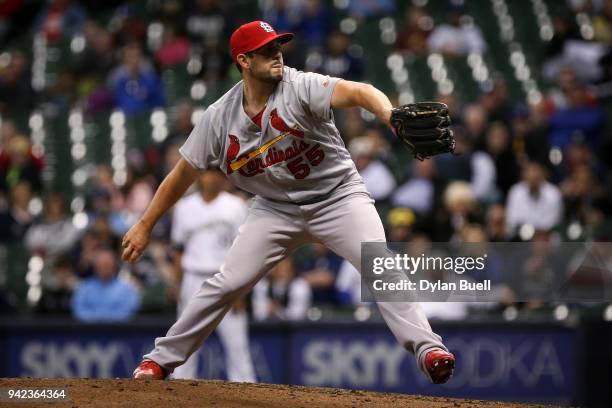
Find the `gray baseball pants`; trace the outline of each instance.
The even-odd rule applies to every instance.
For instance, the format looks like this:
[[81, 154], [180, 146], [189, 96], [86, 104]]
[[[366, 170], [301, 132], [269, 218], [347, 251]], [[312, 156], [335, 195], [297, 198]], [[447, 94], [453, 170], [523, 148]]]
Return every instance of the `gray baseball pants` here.
[[[249, 347], [248, 326], [248, 317], [246, 311], [233, 309], [229, 311], [224, 317], [216, 328], [217, 334], [225, 352], [225, 356], [227, 379], [234, 382], [256, 382], [255, 370]], [[212, 276], [214, 272], [203, 274], [191, 271], [185, 271], [183, 276], [178, 307], [178, 316], [182, 314], [191, 299], [198, 292], [204, 281]], [[198, 349], [183, 364], [175, 369], [173, 373], [173, 379], [193, 379], [198, 378], [198, 370], [200, 353]]]
[[[241, 228], [219, 272], [206, 281], [165, 336], [156, 339], [154, 349], [143, 357], [154, 361], [170, 371], [184, 363], [201, 345], [223, 318], [237, 298], [249, 292], [258, 281], [273, 267], [296, 248], [308, 242], [319, 241], [361, 270], [361, 242], [386, 242], [383, 225], [368, 193], [348, 184], [335, 189], [327, 198], [315, 203], [302, 205], [276, 202], [259, 197], [255, 198], [246, 221]], [[446, 350], [439, 336], [433, 332], [418, 303], [408, 302], [378, 302], [377, 306], [388, 326], [400, 344], [416, 356], [419, 366], [423, 367], [424, 356], [429, 349], [438, 347]]]

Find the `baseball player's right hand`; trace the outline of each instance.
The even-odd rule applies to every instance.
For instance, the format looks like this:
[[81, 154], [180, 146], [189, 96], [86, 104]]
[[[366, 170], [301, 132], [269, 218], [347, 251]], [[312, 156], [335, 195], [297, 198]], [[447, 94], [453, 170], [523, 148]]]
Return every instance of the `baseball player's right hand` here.
[[122, 260], [132, 263], [136, 262], [142, 255], [149, 242], [151, 233], [151, 229], [141, 222], [140, 220], [128, 230], [123, 239], [122, 244], [123, 251], [122, 256]]

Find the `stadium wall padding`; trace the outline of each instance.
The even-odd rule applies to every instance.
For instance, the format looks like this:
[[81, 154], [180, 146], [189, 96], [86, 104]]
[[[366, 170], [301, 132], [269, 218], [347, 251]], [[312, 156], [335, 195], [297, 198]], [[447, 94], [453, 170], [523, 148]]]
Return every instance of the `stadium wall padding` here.
[[[543, 403], [574, 404], [589, 401], [589, 406], [595, 406], [609, 397], [607, 387], [589, 387], [589, 380], [601, 374], [585, 372], [593, 369], [581, 359], [591, 353], [585, 344], [612, 344], [612, 324], [607, 324], [608, 329], [591, 330], [586, 326], [572, 327], [549, 322], [510, 323], [509, 322], [432, 323], [457, 358], [457, 367], [453, 380], [442, 386], [433, 386], [419, 373], [413, 357], [399, 346], [383, 323], [328, 322], [274, 323], [255, 323], [251, 325], [251, 349], [258, 377], [261, 382], [352, 388], [389, 392]], [[141, 319], [127, 323], [101, 324], [81, 324], [68, 319], [47, 319], [0, 320], [0, 327], [4, 334], [0, 340], [0, 377], [73, 377], [104, 378], [129, 377], [143, 354], [152, 348], [155, 337], [163, 335], [172, 322], [168, 319]], [[214, 334], [205, 344], [200, 355], [200, 374], [202, 378], [225, 378], [223, 349]], [[599, 336], [596, 343], [588, 337]]]

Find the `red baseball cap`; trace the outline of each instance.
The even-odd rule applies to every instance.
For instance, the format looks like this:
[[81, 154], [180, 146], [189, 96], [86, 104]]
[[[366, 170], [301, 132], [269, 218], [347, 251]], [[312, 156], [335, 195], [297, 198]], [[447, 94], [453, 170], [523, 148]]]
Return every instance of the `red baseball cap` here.
[[232, 58], [236, 61], [238, 55], [253, 51], [276, 39], [280, 39], [283, 44], [289, 41], [294, 37], [294, 33], [289, 33], [277, 34], [273, 27], [266, 22], [257, 20], [240, 26], [240, 27], [233, 32], [230, 39], [230, 46]]

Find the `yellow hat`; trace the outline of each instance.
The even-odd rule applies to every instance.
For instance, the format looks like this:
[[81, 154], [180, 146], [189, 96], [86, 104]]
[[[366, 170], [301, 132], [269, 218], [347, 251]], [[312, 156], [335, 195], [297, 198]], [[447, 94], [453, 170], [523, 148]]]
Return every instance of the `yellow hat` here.
[[407, 208], [395, 208], [390, 211], [387, 217], [389, 224], [393, 227], [409, 227], [415, 223], [416, 217], [414, 213], [411, 209]]
[[8, 151], [14, 154], [20, 154], [24, 155], [28, 153], [31, 145], [29, 139], [24, 136], [18, 135], [11, 138], [8, 144]]

